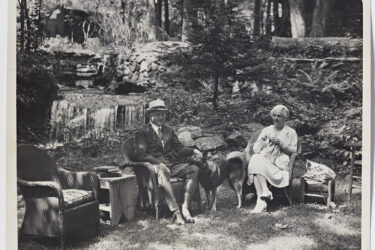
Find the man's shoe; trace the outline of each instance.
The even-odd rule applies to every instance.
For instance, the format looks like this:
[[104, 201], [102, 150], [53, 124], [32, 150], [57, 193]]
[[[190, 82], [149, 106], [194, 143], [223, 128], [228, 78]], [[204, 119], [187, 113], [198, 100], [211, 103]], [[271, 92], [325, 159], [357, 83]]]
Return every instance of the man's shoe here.
[[172, 222], [173, 222], [178, 225], [184, 225], [185, 223], [185, 222], [179, 210], [176, 210], [173, 214], [172, 218]]
[[195, 221], [191, 216], [189, 210], [186, 208], [182, 207], [182, 214], [184, 218], [186, 223], [195, 223]]

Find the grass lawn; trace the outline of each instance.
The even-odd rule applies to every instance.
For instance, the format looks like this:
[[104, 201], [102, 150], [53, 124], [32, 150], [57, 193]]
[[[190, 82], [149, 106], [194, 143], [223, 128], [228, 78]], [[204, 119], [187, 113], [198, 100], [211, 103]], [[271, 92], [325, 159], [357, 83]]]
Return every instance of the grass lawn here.
[[[305, 204], [297, 204], [290, 206], [277, 204], [278, 202], [274, 200], [269, 212], [258, 214], [249, 213], [255, 202], [246, 203], [243, 209], [236, 209], [234, 205], [236, 201], [235, 195], [226, 182], [219, 188], [218, 211], [210, 214], [203, 203], [201, 214], [195, 214], [196, 223], [183, 226], [178, 226], [170, 223], [170, 217], [166, 217], [156, 222], [153, 215], [137, 211], [135, 222], [124, 222], [117, 226], [112, 227], [105, 222], [101, 220], [101, 233], [96, 237], [67, 242], [67, 247], [73, 249], [129, 249], [289, 249], [361, 249], [361, 193], [358, 191], [354, 193], [354, 206], [346, 210], [327, 210], [324, 204], [311, 203]], [[55, 239], [38, 238], [32, 237], [19, 240], [19, 249], [51, 249], [59, 247], [59, 242]], [[19, 227], [21, 226], [24, 210], [23, 200], [19, 199]], [[342, 192], [340, 199], [341, 186], [338, 182], [336, 202], [340, 203], [345, 197]], [[287, 227], [281, 230], [276, 226], [277, 222]], [[205, 200], [203, 189], [201, 189], [202, 198]], [[298, 190], [298, 184], [293, 189]]]

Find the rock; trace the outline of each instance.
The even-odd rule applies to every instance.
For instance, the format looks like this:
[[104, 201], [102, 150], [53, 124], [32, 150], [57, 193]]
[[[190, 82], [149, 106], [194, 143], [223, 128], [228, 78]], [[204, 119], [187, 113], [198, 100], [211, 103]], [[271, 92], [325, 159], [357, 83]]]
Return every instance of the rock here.
[[165, 66], [159, 65], [158, 67], [158, 71], [161, 72], [166, 72], [166, 70], [167, 70]]
[[146, 72], [148, 67], [146, 66], [148, 66], [146, 61], [142, 61], [140, 65], [140, 72], [143, 73], [141, 72]]
[[144, 55], [138, 55], [136, 59], [136, 61], [139, 65], [140, 64], [145, 60], [146, 60]]
[[131, 78], [131, 82], [137, 82], [138, 80], [138, 74], [136, 73], [134, 73]]
[[232, 88], [232, 94], [234, 95], [239, 94], [240, 90], [239, 83], [239, 81], [235, 81]]
[[191, 134], [191, 138], [194, 139], [199, 138], [197, 137], [201, 137], [203, 136], [202, 129], [196, 126], [194, 126], [188, 125], [190, 126], [185, 126], [178, 129], [178, 134], [185, 132], [189, 132]]
[[134, 71], [135, 73], [137, 69], [137, 65], [133, 63], [129, 65], [129, 70], [134, 73]]
[[149, 79], [149, 75], [148, 75], [147, 71], [143, 71], [145, 72], [141, 72], [139, 76], [139, 81], [147, 81]]
[[77, 80], [75, 83], [76, 86], [78, 87], [82, 87], [86, 89], [93, 86], [93, 80], [88, 80], [82, 79], [84, 80]]
[[128, 76], [129, 74], [130, 76], [131, 72], [127, 66], [124, 71], [124, 75]]
[[192, 135], [191, 132], [187, 131], [184, 131], [178, 134], [179, 141], [180, 140], [185, 146], [189, 147], [191, 147], [195, 146], [195, 143], [191, 135]]
[[247, 141], [245, 137], [239, 131], [235, 131], [227, 137], [226, 140], [228, 143], [229, 144], [235, 146], [242, 146], [246, 145]]
[[88, 72], [84, 73], [77, 73], [77, 76], [82, 77], [91, 77], [97, 75], [96, 72], [93, 72], [89, 73], [91, 72]]
[[153, 62], [150, 67], [152, 71], [154, 71], [158, 70], [159, 65], [157, 63]]
[[243, 137], [248, 141], [255, 132], [264, 128], [264, 126], [258, 123], [250, 123], [248, 124], [242, 124], [238, 125], [242, 128], [240, 131]]
[[296, 120], [288, 120], [290, 121], [286, 121], [285, 124], [286, 125], [296, 130], [297, 128], [302, 126], [302, 123], [300, 121]]
[[223, 149], [227, 147], [227, 145], [223, 138], [219, 135], [214, 135], [216, 136], [205, 137], [201, 137], [195, 140], [195, 143], [199, 150], [204, 151], [210, 151], [218, 149]]
[[321, 128], [315, 135], [321, 138], [326, 138], [332, 136], [338, 136], [344, 133], [346, 127], [345, 124], [346, 124], [345, 120], [342, 119], [338, 120], [332, 120], [324, 124]]

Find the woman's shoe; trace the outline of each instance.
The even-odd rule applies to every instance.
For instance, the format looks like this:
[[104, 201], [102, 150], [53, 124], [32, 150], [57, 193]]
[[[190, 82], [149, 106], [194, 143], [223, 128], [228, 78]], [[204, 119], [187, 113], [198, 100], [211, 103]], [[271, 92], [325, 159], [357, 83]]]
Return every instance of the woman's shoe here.
[[185, 223], [185, 222], [179, 210], [176, 210], [173, 214], [172, 218], [172, 222], [178, 225], [184, 225]]
[[260, 198], [263, 200], [273, 200], [273, 196], [272, 192], [268, 190], [269, 191], [264, 192], [261, 196]]
[[252, 213], [260, 213], [266, 211], [267, 207], [267, 203], [263, 200], [262, 199], [258, 199], [255, 207], [251, 212]]

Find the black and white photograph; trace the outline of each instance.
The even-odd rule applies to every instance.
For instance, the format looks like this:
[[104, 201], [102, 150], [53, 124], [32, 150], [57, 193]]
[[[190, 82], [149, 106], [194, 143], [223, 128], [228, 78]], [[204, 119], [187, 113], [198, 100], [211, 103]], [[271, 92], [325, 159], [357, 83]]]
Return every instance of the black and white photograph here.
[[364, 17], [368, 17], [369, 2], [360, 0], [17, 0], [15, 13], [16, 81], [15, 101], [16, 131], [15, 157], [16, 246], [21, 249], [289, 249], [368, 249], [370, 208], [369, 192], [370, 154], [368, 142], [371, 135], [368, 120], [368, 88], [364, 82], [371, 77], [366, 65], [370, 46]]

